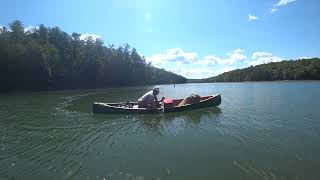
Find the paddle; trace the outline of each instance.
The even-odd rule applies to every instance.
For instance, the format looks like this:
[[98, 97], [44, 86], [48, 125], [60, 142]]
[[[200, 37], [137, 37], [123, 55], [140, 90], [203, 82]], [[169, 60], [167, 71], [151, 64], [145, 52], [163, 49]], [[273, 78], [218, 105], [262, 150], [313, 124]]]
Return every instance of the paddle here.
[[163, 101], [162, 103], [162, 112], [164, 113], [165, 112], [164, 103]]
[[164, 98], [163, 96], [161, 100], [162, 104], [162, 108], [161, 109], [163, 113], [165, 112], [164, 103], [165, 96]]

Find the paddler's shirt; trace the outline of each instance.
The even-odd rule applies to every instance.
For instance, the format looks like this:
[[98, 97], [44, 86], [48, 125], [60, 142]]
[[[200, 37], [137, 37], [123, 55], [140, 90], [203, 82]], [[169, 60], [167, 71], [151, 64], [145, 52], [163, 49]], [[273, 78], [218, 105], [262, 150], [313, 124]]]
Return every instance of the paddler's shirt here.
[[142, 97], [137, 100], [140, 102], [144, 102], [142, 103], [150, 104], [156, 101], [157, 101], [157, 99], [156, 95], [153, 94], [153, 91], [150, 91], [148, 92], [142, 96]]

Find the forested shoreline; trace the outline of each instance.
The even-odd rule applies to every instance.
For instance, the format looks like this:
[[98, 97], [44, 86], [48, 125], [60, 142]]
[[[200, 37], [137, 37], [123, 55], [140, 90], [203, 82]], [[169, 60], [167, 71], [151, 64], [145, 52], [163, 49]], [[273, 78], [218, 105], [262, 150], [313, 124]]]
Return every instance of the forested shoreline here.
[[196, 80], [194, 79], [187, 79], [177, 74], [153, 67], [150, 63], [147, 63], [144, 57], [139, 55], [135, 48], [131, 48], [128, 44], [119, 47], [109, 46], [105, 46], [102, 40], [89, 36], [83, 39], [79, 33], [73, 33], [70, 35], [57, 27], [50, 28], [41, 24], [37, 27], [26, 31], [21, 21], [15, 20], [6, 27], [0, 27], [0, 91], [22, 91], [55, 90], [74, 89], [97, 88], [120, 86], [143, 85], [152, 84], [181, 83], [192, 82], [196, 83], [207, 82], [231, 82], [254, 81], [297, 80], [320, 80], [320, 59], [318, 58], [284, 61], [259, 65], [223, 73], [217, 76], [205, 79]]
[[251, 66], [247, 68], [235, 70], [223, 73], [217, 76], [206, 79], [203, 79], [203, 82], [232, 82], [255, 81], [265, 81], [288, 80], [320, 80], [320, 58], [310, 58], [312, 59], [291, 60], [287, 61], [275, 62], [255, 66]]
[[164, 70], [153, 67], [151, 64], [146, 62], [145, 58], [139, 55], [135, 48], [131, 48], [128, 44], [119, 47], [109, 46], [105, 46], [102, 40], [89, 36], [84, 39], [80, 39], [81, 34], [75, 33], [69, 34], [63, 31], [58, 27], [49, 28], [41, 24], [39, 27], [26, 31], [21, 21], [15, 20], [6, 27], [0, 28], [0, 91], [35, 90], [55, 90], [70, 89], [93, 88], [100, 88], [114, 86], [141, 85], [149, 84], [180, 83], [186, 82], [186, 78]]

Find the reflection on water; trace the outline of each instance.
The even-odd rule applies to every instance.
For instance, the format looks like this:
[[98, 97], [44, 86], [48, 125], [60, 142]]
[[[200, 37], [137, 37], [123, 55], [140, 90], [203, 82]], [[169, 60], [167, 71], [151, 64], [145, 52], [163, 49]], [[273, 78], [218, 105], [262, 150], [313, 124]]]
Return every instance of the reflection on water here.
[[[129, 124], [134, 127], [143, 128], [148, 131], [160, 134], [167, 131], [167, 128], [171, 128], [169, 127], [175, 125], [181, 126], [177, 129], [185, 128], [193, 124], [200, 124], [201, 120], [205, 121], [209, 121], [214, 124], [218, 125], [218, 120], [217, 118], [221, 112], [221, 108], [217, 107], [211, 107], [207, 108], [182, 112], [173, 113], [157, 114], [136, 114], [132, 115], [122, 114], [93, 114], [94, 119], [103, 122], [114, 122], [116, 118], [116, 120], [125, 123]], [[181, 121], [185, 121], [185, 123], [181, 123]]]
[[207, 119], [214, 120], [221, 112], [221, 108], [219, 107], [210, 107], [212, 108], [207, 108], [194, 110], [188, 111], [183, 112], [173, 113], [164, 114], [164, 118], [167, 120], [178, 118], [182, 118], [188, 121], [195, 123], [200, 123], [201, 120]]
[[196, 110], [184, 112], [173, 113], [169, 113], [158, 116], [153, 116], [148, 118], [144, 118], [140, 119], [144, 128], [152, 132], [157, 132], [158, 135], [164, 135], [166, 136], [171, 135], [175, 135], [175, 136], [181, 133], [185, 130], [189, 128], [195, 128], [194, 126], [198, 124], [202, 121], [205, 121], [204, 124], [218, 125], [218, 121], [217, 116], [221, 113], [221, 109], [217, 107], [212, 107], [214, 108], [207, 108], [200, 110]]

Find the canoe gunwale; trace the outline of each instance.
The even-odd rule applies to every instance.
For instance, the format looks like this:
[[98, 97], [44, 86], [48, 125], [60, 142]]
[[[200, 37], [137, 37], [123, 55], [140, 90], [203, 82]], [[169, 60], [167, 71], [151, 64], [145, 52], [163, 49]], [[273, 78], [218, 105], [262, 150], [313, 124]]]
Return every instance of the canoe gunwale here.
[[[154, 109], [144, 108], [137, 108], [127, 107], [124, 105], [137, 105], [137, 102], [128, 102], [110, 103], [94, 102], [93, 105], [93, 113], [98, 114], [155, 114], [172, 112], [176, 112], [190, 110], [202, 108], [207, 107], [212, 107], [217, 106], [221, 104], [221, 96], [219, 93], [218, 95], [208, 96], [201, 97], [204, 99], [200, 101], [200, 102], [192, 104], [188, 104], [179, 106], [169, 107], [165, 107], [163, 112], [162, 112], [163, 108]], [[177, 99], [173, 101], [181, 101], [184, 99]]]

